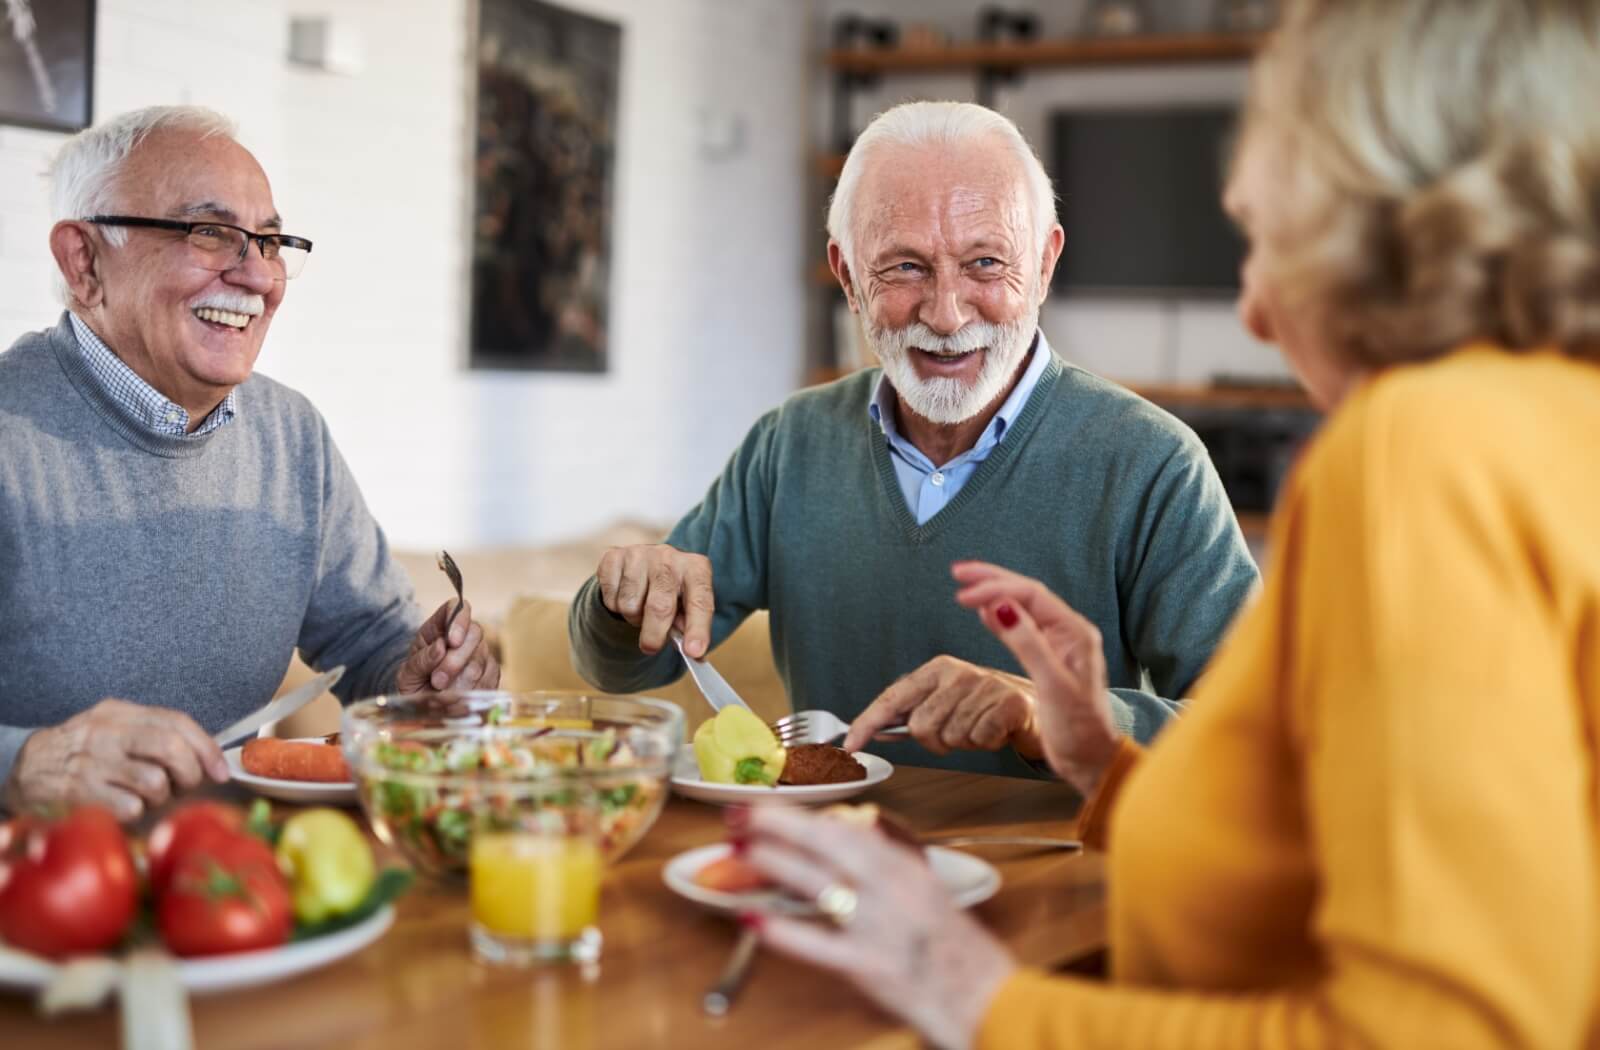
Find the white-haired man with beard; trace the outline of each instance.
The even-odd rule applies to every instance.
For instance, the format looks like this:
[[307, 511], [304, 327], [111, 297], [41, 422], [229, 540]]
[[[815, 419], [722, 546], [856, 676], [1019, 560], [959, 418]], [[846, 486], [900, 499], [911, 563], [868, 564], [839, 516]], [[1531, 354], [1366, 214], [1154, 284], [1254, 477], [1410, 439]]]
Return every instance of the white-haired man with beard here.
[[994, 635], [953, 601], [952, 563], [972, 559], [996, 562], [1043, 581], [1100, 628], [1119, 728], [1148, 741], [1174, 712], [1258, 577], [1205, 449], [1178, 421], [1120, 388], [1061, 361], [1036, 327], [1063, 241], [1048, 176], [1014, 124], [972, 104], [919, 102], [889, 109], [862, 132], [846, 161], [829, 215], [829, 261], [883, 366], [794, 396], [758, 422], [701, 504], [677, 524], [665, 544], [609, 550], [575, 601], [569, 622], [575, 665], [596, 685], [616, 691], [648, 690], [683, 673], [682, 659], [665, 642], [676, 624], [691, 656], [707, 653], [756, 608], [770, 608], [774, 656], [795, 708], [826, 708], [855, 724], [844, 746], [859, 749], [880, 727], [907, 721], [917, 744], [873, 745], [894, 760], [985, 773], [1033, 774], [1039, 754], [1032, 688]]
[[312, 666], [347, 666], [337, 694], [346, 699], [390, 691], [498, 684], [498, 667], [468, 609], [449, 619], [447, 604], [425, 620], [320, 415], [301, 395], [252, 372], [269, 324], [312, 244], [283, 231], [265, 174], [222, 115], [194, 107], [153, 107], [122, 115], [68, 140], [51, 169], [54, 223], [49, 237], [67, 310], [53, 329], [22, 336], [0, 359], [0, 807], [99, 802], [127, 820], [206, 779], [227, 780], [228, 767], [211, 735], [269, 701], [296, 648]]

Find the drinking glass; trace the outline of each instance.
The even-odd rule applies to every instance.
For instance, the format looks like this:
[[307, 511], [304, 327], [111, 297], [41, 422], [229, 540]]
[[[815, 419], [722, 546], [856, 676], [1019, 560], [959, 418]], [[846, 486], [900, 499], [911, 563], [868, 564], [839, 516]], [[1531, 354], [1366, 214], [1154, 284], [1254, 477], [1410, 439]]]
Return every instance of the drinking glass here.
[[603, 942], [597, 925], [603, 866], [599, 829], [600, 806], [596, 789], [576, 778], [553, 778], [547, 781], [525, 782], [485, 800], [479, 805], [469, 854], [470, 938], [476, 956], [493, 964], [521, 967], [560, 962], [595, 963]]

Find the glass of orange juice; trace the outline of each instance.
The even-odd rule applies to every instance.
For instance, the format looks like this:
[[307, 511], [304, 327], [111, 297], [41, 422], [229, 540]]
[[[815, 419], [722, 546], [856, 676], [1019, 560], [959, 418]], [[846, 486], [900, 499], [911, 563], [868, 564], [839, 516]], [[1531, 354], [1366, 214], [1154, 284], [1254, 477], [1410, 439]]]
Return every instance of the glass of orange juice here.
[[591, 963], [599, 959], [602, 940], [597, 924], [603, 866], [599, 843], [599, 805], [595, 788], [574, 780], [561, 779], [517, 785], [514, 798], [479, 809], [469, 852], [471, 941], [476, 956], [494, 964], [524, 967], [553, 962]]

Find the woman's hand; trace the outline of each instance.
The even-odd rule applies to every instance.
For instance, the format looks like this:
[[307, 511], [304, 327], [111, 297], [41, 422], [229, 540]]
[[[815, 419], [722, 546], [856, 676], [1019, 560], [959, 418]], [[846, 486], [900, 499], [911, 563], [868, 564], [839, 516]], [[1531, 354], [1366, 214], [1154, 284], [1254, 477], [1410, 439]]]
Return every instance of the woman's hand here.
[[1119, 736], [1112, 719], [1101, 635], [1095, 625], [1072, 609], [1038, 581], [986, 563], [958, 561], [951, 571], [961, 586], [955, 598], [960, 605], [976, 610], [984, 625], [1002, 641], [1027, 671], [1037, 692], [1035, 719], [1045, 758], [1055, 772], [1086, 796], [1092, 794], [1117, 751]]
[[728, 812], [736, 846], [753, 866], [795, 895], [811, 901], [829, 887], [847, 887], [857, 894], [853, 914], [834, 925], [761, 913], [740, 918], [759, 929], [763, 943], [783, 953], [843, 975], [883, 1009], [913, 1025], [934, 1046], [956, 1048], [971, 1046], [992, 997], [1017, 966], [1002, 945], [950, 902], [946, 889], [921, 857], [878, 832], [777, 804]]

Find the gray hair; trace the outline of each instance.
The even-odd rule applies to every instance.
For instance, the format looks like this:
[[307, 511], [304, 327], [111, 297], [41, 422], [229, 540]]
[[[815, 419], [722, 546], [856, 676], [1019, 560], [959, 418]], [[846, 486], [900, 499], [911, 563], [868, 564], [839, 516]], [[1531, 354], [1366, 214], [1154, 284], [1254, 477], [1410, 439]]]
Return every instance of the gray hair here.
[[855, 199], [867, 162], [867, 155], [880, 146], [952, 146], [999, 138], [1018, 160], [1024, 174], [1036, 238], [1034, 251], [1042, 250], [1046, 238], [1056, 222], [1055, 196], [1050, 179], [1038, 157], [1012, 120], [992, 110], [972, 103], [949, 101], [919, 101], [900, 104], [878, 115], [857, 137], [845, 162], [831, 200], [827, 220], [828, 236], [838, 243], [847, 261], [854, 265], [853, 246]]
[[[128, 156], [147, 135], [159, 130], [187, 132], [204, 138], [219, 135], [235, 140], [238, 126], [231, 119], [208, 108], [193, 106], [153, 106], [127, 112], [83, 131], [67, 140], [56, 154], [48, 170], [51, 191], [52, 223], [117, 211], [117, 177]], [[103, 234], [110, 245], [120, 245], [126, 241], [126, 231], [116, 227], [103, 227]], [[64, 303], [73, 304], [64, 280], [57, 274], [57, 291]]]
[[1511, 351], [1553, 347], [1600, 362], [1600, 116], [1592, 89], [1600, 79], [1600, 7], [1591, 0], [1525, 0], [1493, 4], [1448, 0], [1292, 0], [1255, 70], [1242, 148], [1274, 158], [1289, 176], [1273, 187], [1270, 207], [1277, 220], [1257, 241], [1260, 269], [1289, 307], [1325, 316], [1328, 340], [1347, 358], [1372, 368], [1438, 357], [1470, 342], [1489, 341]]

